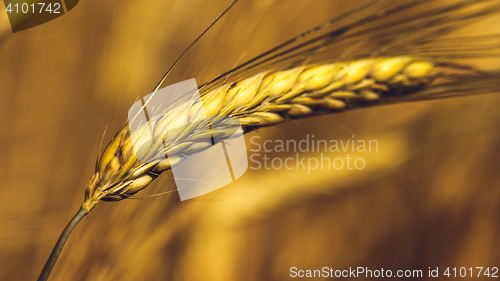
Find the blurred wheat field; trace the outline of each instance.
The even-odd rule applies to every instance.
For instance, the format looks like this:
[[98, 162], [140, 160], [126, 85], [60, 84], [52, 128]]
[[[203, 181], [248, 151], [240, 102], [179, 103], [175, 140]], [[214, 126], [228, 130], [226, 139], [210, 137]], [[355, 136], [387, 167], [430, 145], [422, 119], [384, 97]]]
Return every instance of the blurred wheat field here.
[[[324, 266], [340, 269], [361, 266], [376, 269], [419, 269], [453, 267], [500, 266], [500, 180], [498, 176], [500, 165], [500, 98], [497, 93], [444, 100], [386, 106], [289, 122], [246, 135], [247, 148], [254, 148], [250, 138], [260, 135], [260, 143], [266, 140], [302, 140], [312, 135], [317, 139], [347, 140], [353, 138], [379, 140], [379, 152], [364, 154], [366, 168], [362, 170], [280, 170], [250, 169], [234, 183], [204, 196], [181, 203], [176, 193], [139, 200], [126, 200], [115, 203], [102, 202], [77, 227], [68, 242], [49, 280], [288, 280], [290, 266], [302, 269], [320, 269]], [[16, 34], [8, 33], [0, 43], [0, 127], [1, 183], [0, 196], [0, 280], [34, 280], [38, 275], [60, 232], [83, 201], [84, 189], [92, 174], [102, 135], [107, 126], [104, 144], [124, 125], [127, 111], [136, 98], [147, 94], [174, 60], [211, 22], [230, 3], [195, 1], [82, 1], [68, 14], [46, 24]], [[180, 62], [164, 85], [194, 78], [200, 84], [283, 41], [356, 5], [340, 1], [258, 1], [240, 1]], [[487, 18], [461, 30], [459, 35], [500, 32], [497, 16]], [[168, 173], [138, 195], [153, 194], [175, 189]], [[9, 28], [6, 14], [0, 12], [0, 34]], [[486, 68], [497, 68], [497, 61], [477, 61]], [[270, 157], [287, 158], [295, 153], [269, 153]]]

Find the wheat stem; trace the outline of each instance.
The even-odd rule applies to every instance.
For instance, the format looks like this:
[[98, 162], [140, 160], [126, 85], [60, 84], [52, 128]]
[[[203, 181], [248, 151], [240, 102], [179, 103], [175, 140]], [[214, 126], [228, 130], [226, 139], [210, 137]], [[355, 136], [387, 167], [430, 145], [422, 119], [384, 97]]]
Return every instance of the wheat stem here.
[[82, 218], [88, 214], [89, 210], [83, 207], [81, 207], [74, 217], [69, 222], [60, 236], [45, 265], [37, 281], [43, 281], [47, 280], [61, 252], [64, 245], [70, 234], [75, 227]]

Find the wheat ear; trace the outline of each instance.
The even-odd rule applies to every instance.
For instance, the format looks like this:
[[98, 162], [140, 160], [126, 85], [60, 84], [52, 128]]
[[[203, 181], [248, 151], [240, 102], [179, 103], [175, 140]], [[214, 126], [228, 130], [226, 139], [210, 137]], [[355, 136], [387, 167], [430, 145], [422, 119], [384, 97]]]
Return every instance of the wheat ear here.
[[[415, 97], [421, 98], [424, 91], [449, 85], [445, 82], [433, 83], [434, 79], [450, 80], [455, 84], [466, 76], [475, 80], [485, 76], [471, 70], [464, 74], [446, 74], [450, 68], [459, 68], [419, 57], [402, 56], [374, 59], [370, 58], [347, 62], [302, 66], [282, 71], [264, 72], [237, 82], [225, 84], [201, 93], [202, 103], [194, 100], [176, 108], [170, 108], [158, 114], [130, 136], [128, 123], [112, 140], [104, 151], [96, 166], [96, 171], [86, 190], [83, 207], [89, 212], [99, 200], [110, 201], [118, 201], [129, 197], [146, 187], [160, 174], [178, 164], [188, 155], [206, 149], [213, 144], [206, 142], [207, 135], [213, 135], [215, 139], [230, 136], [234, 131], [236, 124], [226, 121], [221, 117], [228, 116], [237, 119], [245, 132], [261, 127], [274, 125], [292, 119], [313, 116], [380, 104], [410, 100]], [[131, 139], [140, 140], [141, 152], [147, 159], [136, 160]], [[200, 117], [201, 109], [208, 116], [220, 117], [211, 119], [211, 130], [203, 129], [207, 127]], [[433, 91], [432, 97], [440, 96], [438, 92]], [[154, 134], [150, 135], [151, 128]]]

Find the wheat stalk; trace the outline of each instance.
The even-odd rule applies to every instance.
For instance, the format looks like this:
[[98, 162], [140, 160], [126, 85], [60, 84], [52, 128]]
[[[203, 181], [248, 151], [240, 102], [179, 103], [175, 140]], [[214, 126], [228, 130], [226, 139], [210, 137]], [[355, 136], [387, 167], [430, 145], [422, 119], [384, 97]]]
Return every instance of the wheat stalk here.
[[[372, 27], [351, 33], [345, 32], [389, 15], [417, 6], [421, 1], [414, 1], [380, 13], [372, 13], [345, 27], [316, 37], [304, 43], [284, 49], [299, 39], [336, 21], [349, 13], [310, 30], [217, 78], [201, 87], [201, 101], [194, 98], [181, 106], [168, 108], [155, 114], [150, 121], [131, 134], [128, 123], [116, 134], [97, 161], [95, 172], [85, 191], [85, 199], [81, 208], [62, 234], [38, 280], [46, 280], [71, 230], [100, 201], [119, 201], [130, 197], [146, 187], [162, 173], [178, 164], [191, 154], [207, 149], [213, 144], [206, 141], [208, 135], [218, 139], [231, 136], [240, 123], [245, 133], [261, 127], [275, 125], [288, 120], [344, 111], [357, 108], [391, 103], [447, 97], [450, 93], [454, 96], [461, 94], [481, 93], [494, 91], [500, 84], [500, 74], [496, 72], [485, 72], [452, 62], [454, 57], [493, 56], [492, 50], [498, 46], [496, 40], [487, 48], [482, 48], [484, 44], [463, 46], [467, 51], [444, 44], [446, 52], [438, 48], [425, 48], [426, 44], [468, 21], [500, 10], [500, 6], [493, 1], [486, 0], [481, 2], [493, 4], [476, 12], [457, 14], [462, 8], [472, 6], [477, 2], [468, 0], [446, 6], [430, 15], [418, 15], [405, 21], [378, 25], [381, 31], [378, 39], [384, 40], [386, 50], [379, 48], [350, 59], [310, 64], [306, 63], [311, 56], [325, 51], [325, 47], [342, 46], [362, 37], [373, 36]], [[423, 29], [429, 31], [425, 40], [421, 38], [394, 49], [387, 47], [398, 42], [393, 34], [383, 32], [402, 25], [401, 34]], [[137, 144], [137, 140], [140, 145], [141, 160], [137, 158], [132, 143]], [[419, 26], [403, 26], [423, 19]], [[208, 120], [202, 118], [203, 113], [212, 118]], [[154, 90], [160, 88], [165, 76]], [[452, 16], [452, 28], [447, 24]], [[353, 10], [359, 13], [364, 7]]]

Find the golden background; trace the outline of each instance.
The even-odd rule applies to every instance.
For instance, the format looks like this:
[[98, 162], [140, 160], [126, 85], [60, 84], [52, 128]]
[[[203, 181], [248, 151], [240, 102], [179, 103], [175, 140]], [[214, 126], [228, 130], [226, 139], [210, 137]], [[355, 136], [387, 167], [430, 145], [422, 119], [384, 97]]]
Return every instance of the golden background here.
[[[265, 139], [302, 140], [308, 135], [327, 140], [374, 139], [379, 141], [379, 152], [354, 155], [366, 159], [366, 168], [360, 171], [318, 169], [308, 174], [307, 170], [249, 170], [233, 184], [196, 199], [180, 202], [177, 193], [138, 200], [131, 199], [115, 203], [101, 202], [74, 230], [49, 280], [290, 280], [290, 266], [302, 269], [320, 269], [325, 266], [340, 269], [361, 266], [373, 269], [418, 269], [454, 267], [500, 267], [500, 109], [500, 97], [496, 94], [469, 97], [380, 107], [290, 122], [246, 135], [248, 148], [255, 148], [250, 141], [251, 136], [261, 136], [261, 144]], [[173, 61], [228, 5], [228, 1], [87, 1], [82, 1], [66, 15], [35, 28], [12, 34], [6, 14], [0, 11], [0, 158], [0, 280], [35, 280], [65, 225], [83, 201], [84, 189], [92, 174], [105, 127], [104, 145], [124, 125], [129, 107], [137, 97], [147, 95]], [[246, 1], [242, 0], [184, 57], [164, 85], [194, 78], [200, 84], [296, 34], [350, 8], [346, 1]], [[470, 33], [499, 32], [498, 17], [486, 19], [465, 30]], [[168, 173], [138, 195], [159, 193], [175, 188]], [[293, 157], [294, 153], [271, 153], [269, 157]], [[491, 62], [484, 62], [486, 68], [497, 67]], [[344, 157], [344, 152], [325, 156]], [[313, 153], [304, 156], [320, 157]]]

